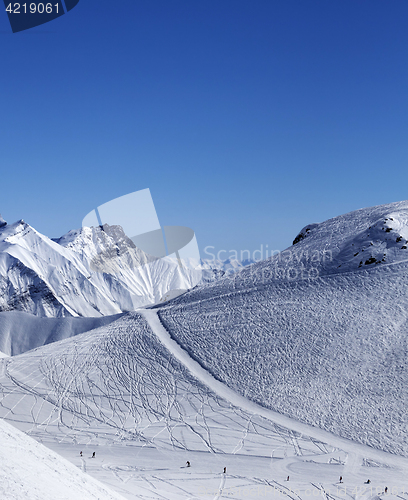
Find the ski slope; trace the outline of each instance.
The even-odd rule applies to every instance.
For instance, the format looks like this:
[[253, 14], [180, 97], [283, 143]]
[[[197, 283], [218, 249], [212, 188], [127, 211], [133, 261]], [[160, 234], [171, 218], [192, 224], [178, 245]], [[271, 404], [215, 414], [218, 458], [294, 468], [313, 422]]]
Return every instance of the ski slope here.
[[[279, 255], [194, 289], [160, 305], [108, 318], [106, 324], [89, 324], [90, 329], [71, 337], [67, 326], [63, 339], [14, 356], [0, 358], [0, 417], [54, 451], [125, 498], [184, 500], [285, 496], [297, 500], [320, 496], [328, 500], [408, 499], [406, 480], [408, 443], [406, 438], [408, 266], [404, 247], [408, 206], [406, 202], [362, 210], [304, 228], [285, 256]], [[38, 322], [43, 340], [51, 338]], [[367, 257], [360, 266], [362, 251]], [[83, 301], [90, 300], [84, 291]]]
[[[123, 316], [103, 327], [13, 357], [0, 360], [1, 417], [55, 451], [126, 498], [167, 499], [247, 497], [250, 491], [262, 496], [287, 495], [294, 500], [307, 499], [312, 489], [320, 495], [321, 488], [331, 492], [331, 498], [339, 499], [344, 496], [337, 480], [340, 475], [347, 477], [347, 488], [359, 490], [361, 499], [372, 498], [371, 492], [392, 485], [400, 497], [404, 498], [404, 478], [408, 469], [405, 459], [344, 440], [256, 405], [216, 380], [184, 351], [161, 325], [156, 310], [141, 310]], [[365, 489], [364, 482], [367, 477], [372, 477], [372, 490]], [[189, 469], [185, 466], [187, 459], [193, 464]], [[289, 474], [291, 478], [290, 486], [285, 480]], [[96, 459], [89, 458], [96, 450]], [[227, 475], [221, 471], [227, 466]]]
[[[407, 231], [408, 202], [360, 210], [314, 226], [286, 253], [248, 267], [235, 275], [195, 289], [158, 309], [160, 319], [173, 338], [212, 375], [235, 391], [254, 402], [304, 423], [318, 427], [337, 435], [389, 452], [407, 456], [408, 450], [406, 402], [408, 398], [407, 345], [408, 323], [408, 266], [405, 247]], [[361, 258], [352, 254], [364, 251], [368, 264], [359, 265]], [[373, 261], [379, 247], [386, 259]], [[366, 240], [368, 234], [373, 237], [371, 246]]]
[[335, 436], [321, 429], [295, 421], [279, 413], [266, 409], [262, 406], [253, 403], [247, 399], [241, 396], [222, 383], [217, 380], [196, 361], [191, 358], [186, 351], [181, 348], [171, 337], [160, 321], [155, 310], [140, 310], [141, 313], [160, 340], [168, 349], [174, 357], [184, 364], [194, 376], [212, 390], [214, 393], [233, 404], [252, 413], [266, 418], [279, 425], [290, 428], [300, 434], [309, 436], [314, 439], [325, 442], [329, 442], [336, 447], [352, 452], [361, 456], [368, 455], [372, 458], [396, 465], [400, 465], [405, 463], [408, 468], [408, 460], [403, 460], [399, 457], [388, 456], [389, 454], [366, 447]]
[[53, 500], [57, 499], [72, 500], [84, 499], [91, 500], [123, 500], [123, 497], [86, 474], [56, 453], [45, 447], [0, 419], [0, 434], [1, 438], [0, 455], [0, 497], [5, 500]]

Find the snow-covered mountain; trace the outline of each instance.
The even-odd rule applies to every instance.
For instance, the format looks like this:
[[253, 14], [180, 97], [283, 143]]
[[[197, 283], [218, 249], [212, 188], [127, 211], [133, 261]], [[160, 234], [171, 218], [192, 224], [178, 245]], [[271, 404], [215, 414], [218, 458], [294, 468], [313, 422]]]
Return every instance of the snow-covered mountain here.
[[157, 260], [143, 253], [126, 237], [119, 226], [107, 226], [92, 228], [83, 228], [77, 231], [72, 231], [58, 240], [54, 241], [42, 235], [22, 220], [12, 225], [1, 224], [0, 231], [0, 311], [18, 310], [39, 316], [57, 317], [68, 316], [105, 316], [133, 310], [142, 305], [156, 303], [170, 290], [185, 290], [195, 285], [200, 278], [199, 272], [185, 266], [181, 267], [176, 259], [169, 257]]
[[[109, 319], [106, 324], [84, 325], [82, 334], [72, 337], [64, 330], [64, 339], [15, 356], [0, 358], [0, 417], [53, 448], [81, 467], [78, 450], [97, 448], [101, 461], [85, 460], [90, 472], [129, 498], [152, 498], [176, 499], [237, 497], [244, 498], [250, 495], [229, 488], [256, 487], [260, 496], [288, 495], [292, 500], [307, 500], [312, 490], [325, 498], [340, 498], [346, 496], [334, 489], [341, 474], [360, 500], [380, 499], [387, 484], [394, 499], [405, 498], [402, 483], [408, 469], [407, 405], [408, 397], [408, 264], [406, 248], [408, 201], [361, 210], [304, 228], [287, 251], [197, 287], [167, 302]], [[81, 260], [81, 239], [75, 231], [60, 243], [51, 242]], [[102, 265], [94, 256], [104, 254], [103, 247], [89, 253], [89, 245], [84, 243], [85, 262]], [[83, 318], [56, 318], [55, 322], [77, 321], [77, 334]], [[362, 486], [370, 477], [373, 490]], [[47, 331], [39, 324], [38, 330], [48, 339]], [[184, 467], [188, 459], [194, 468]], [[260, 485], [269, 491], [259, 492]]]
[[353, 271], [363, 268], [368, 269], [383, 264], [390, 264], [408, 260], [408, 201], [395, 203], [362, 209], [334, 218], [319, 224], [311, 224], [302, 229], [293, 242], [294, 246], [284, 255], [275, 257], [272, 262], [281, 266], [287, 259], [286, 271], [295, 264], [298, 269], [303, 267], [309, 271], [313, 268], [321, 275]]
[[408, 253], [406, 245], [408, 234], [408, 201], [356, 211], [310, 227], [301, 232], [294, 245], [281, 254], [244, 269], [239, 273], [193, 290], [159, 309], [158, 313], [165, 327], [183, 348], [219, 380], [251, 400], [296, 419], [378, 448], [408, 455], [406, 403], [408, 399]]
[[77, 316], [94, 317], [110, 315], [133, 310], [141, 306], [167, 300], [193, 287], [201, 281], [212, 282], [227, 273], [234, 272], [242, 268], [243, 264], [237, 261], [202, 261], [198, 262], [191, 260], [181, 262], [171, 256], [159, 259], [148, 255], [136, 247], [119, 226], [102, 226], [73, 230], [58, 239], [52, 240], [41, 234], [22, 220], [10, 225], [0, 218], [0, 311], [20, 311], [43, 317], [54, 317]]
[[201, 269], [202, 275], [201, 283], [210, 283], [215, 281], [221, 278], [226, 276], [230, 276], [240, 271], [245, 267], [251, 265], [257, 261], [249, 259], [242, 261], [235, 259], [220, 260], [218, 259], [201, 259], [200, 263], [195, 265]]

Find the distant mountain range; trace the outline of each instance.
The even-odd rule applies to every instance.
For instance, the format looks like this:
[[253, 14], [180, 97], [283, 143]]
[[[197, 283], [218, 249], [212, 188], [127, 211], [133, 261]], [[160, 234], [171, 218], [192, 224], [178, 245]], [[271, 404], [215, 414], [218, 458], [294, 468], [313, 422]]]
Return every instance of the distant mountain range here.
[[120, 226], [101, 226], [70, 231], [59, 239], [52, 240], [41, 234], [22, 220], [10, 225], [0, 218], [0, 311], [19, 311], [42, 317], [59, 317], [70, 316], [99, 317], [134, 310], [138, 307], [167, 300], [193, 287], [200, 282], [210, 282], [222, 276], [229, 269], [237, 270], [244, 266], [238, 262], [205, 261], [180, 263], [176, 258], [168, 257], [157, 259], [146, 254], [135, 246], [127, 237]]

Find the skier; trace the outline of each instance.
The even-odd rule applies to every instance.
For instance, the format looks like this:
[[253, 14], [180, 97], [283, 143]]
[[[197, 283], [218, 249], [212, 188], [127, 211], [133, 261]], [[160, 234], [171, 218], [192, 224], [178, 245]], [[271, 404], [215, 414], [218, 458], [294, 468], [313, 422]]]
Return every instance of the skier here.
[[226, 471], [226, 467], [225, 466], [223, 472], [225, 475]]
[[190, 461], [187, 461], [186, 464], [187, 467], [190, 467], [191, 463], [190, 465]]
[[289, 481], [289, 474], [287, 477], [287, 481]]
[[370, 479], [368, 479], [365, 484], [370, 484], [371, 483]]
[[93, 452], [92, 457], [93, 458], [95, 458], [95, 452]]
[[385, 493], [389, 492], [388, 491], [388, 487], [385, 487]]
[[343, 479], [341, 475], [340, 478], [339, 482], [342, 483], [343, 481]]
[[82, 455], [82, 451], [80, 451], [80, 457], [84, 456]]

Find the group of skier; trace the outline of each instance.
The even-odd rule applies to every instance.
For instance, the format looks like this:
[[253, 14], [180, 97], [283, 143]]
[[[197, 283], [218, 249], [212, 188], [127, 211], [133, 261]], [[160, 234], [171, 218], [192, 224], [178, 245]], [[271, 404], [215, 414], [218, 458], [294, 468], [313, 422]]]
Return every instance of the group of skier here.
[[[191, 467], [191, 463], [190, 461], [186, 461], [186, 466], [187, 468]], [[339, 481], [339, 483], [343, 483], [343, 478], [344, 477], [340, 476]], [[225, 466], [223, 469], [223, 473], [226, 474], [227, 469]], [[371, 483], [370, 479], [368, 479], [365, 483], [365, 484], [369, 484]], [[386, 486], [384, 491], [387, 495], [388, 490], [388, 486], [387, 488]], [[80, 451], [80, 457], [83, 457], [83, 453], [84, 452]], [[94, 451], [91, 458], [95, 458], [95, 453]], [[289, 481], [290, 478], [289, 475], [288, 475], [286, 480]]]

